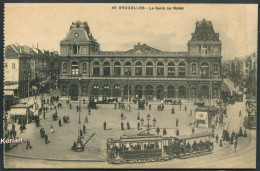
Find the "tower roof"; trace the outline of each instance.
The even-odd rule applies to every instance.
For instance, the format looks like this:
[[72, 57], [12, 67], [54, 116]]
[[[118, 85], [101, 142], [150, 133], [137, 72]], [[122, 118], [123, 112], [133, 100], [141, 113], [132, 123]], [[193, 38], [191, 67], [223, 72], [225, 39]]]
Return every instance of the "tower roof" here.
[[204, 19], [201, 21], [197, 21], [195, 31], [192, 35], [191, 42], [220, 42], [219, 38], [219, 34], [214, 32], [213, 26], [211, 21], [208, 21]]
[[92, 35], [91, 33], [88, 25], [87, 22], [75, 21], [77, 22], [72, 22], [72, 25], [70, 26], [70, 30], [68, 34], [66, 36], [61, 42], [96, 42], [96, 41]]

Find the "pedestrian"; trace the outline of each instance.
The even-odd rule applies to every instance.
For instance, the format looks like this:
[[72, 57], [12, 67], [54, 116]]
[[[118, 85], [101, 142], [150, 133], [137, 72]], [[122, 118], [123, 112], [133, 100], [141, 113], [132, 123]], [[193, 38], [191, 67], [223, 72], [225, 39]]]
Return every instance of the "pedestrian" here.
[[71, 111], [72, 108], [72, 104], [69, 105]]
[[181, 110], [181, 105], [179, 106], [180, 108], [180, 112]]
[[26, 144], [26, 149], [31, 149], [32, 147], [30, 142], [29, 139], [27, 139]]
[[50, 142], [48, 139], [48, 135], [46, 133], [44, 137], [45, 139], [45, 144], [51, 143]]
[[87, 125], [83, 124], [83, 133], [86, 134], [86, 126]]
[[151, 104], [149, 104], [149, 110], [151, 110]]
[[104, 121], [103, 125], [103, 129], [106, 130], [106, 121]]
[[13, 122], [12, 126], [12, 130], [15, 131], [15, 126]]
[[23, 127], [24, 126], [20, 125], [20, 134], [24, 133], [23, 132]]
[[185, 104], [185, 111], [187, 111], [187, 106]]
[[88, 110], [88, 114], [91, 115], [91, 110], [89, 106]]
[[137, 125], [138, 130], [140, 130], [140, 122], [138, 122]]
[[138, 120], [140, 120], [140, 115], [138, 111], [137, 121]]
[[128, 121], [127, 124], [127, 129], [130, 130], [130, 125]]
[[52, 124], [51, 123], [50, 132], [53, 133], [55, 132]]
[[192, 134], [194, 134], [195, 130], [193, 126], [192, 129]]
[[121, 114], [121, 120], [125, 119], [124, 118], [124, 114], [122, 112]]
[[219, 139], [218, 135], [218, 133], [215, 138], [216, 138], [216, 143], [218, 143], [218, 137]]
[[244, 137], [247, 137], [247, 133], [245, 128], [244, 131]]
[[219, 143], [220, 141], [219, 146], [219, 147], [223, 147], [223, 137], [222, 139], [221, 137]]
[[178, 118], [176, 118], [176, 127], [178, 127], [178, 124], [179, 122]]
[[192, 116], [192, 109], [190, 109], [190, 116]]
[[58, 124], [59, 122], [59, 127], [63, 126], [61, 124], [61, 119], [59, 119]]
[[177, 137], [178, 136], [179, 136], [180, 131], [179, 130], [178, 128], [175, 132]]
[[236, 154], [236, 151], [238, 143], [235, 139], [234, 146], [234, 151]]
[[239, 117], [242, 117], [242, 113], [240, 109], [239, 113]]
[[146, 101], [146, 108], [148, 105], [148, 101]]
[[157, 134], [157, 136], [160, 132], [160, 128], [158, 126], [156, 130]]
[[43, 115], [43, 119], [46, 119], [46, 114], [44, 110]]
[[173, 106], [172, 109], [171, 114], [175, 114], [175, 110]]
[[124, 130], [124, 124], [125, 123], [121, 122], [121, 130]]
[[77, 104], [76, 109], [78, 113], [79, 110], [79, 106]]
[[76, 150], [76, 144], [77, 146], [76, 141], [74, 141], [73, 146], [72, 145], [71, 150]]
[[167, 135], [167, 132], [165, 128], [163, 130], [163, 136]]

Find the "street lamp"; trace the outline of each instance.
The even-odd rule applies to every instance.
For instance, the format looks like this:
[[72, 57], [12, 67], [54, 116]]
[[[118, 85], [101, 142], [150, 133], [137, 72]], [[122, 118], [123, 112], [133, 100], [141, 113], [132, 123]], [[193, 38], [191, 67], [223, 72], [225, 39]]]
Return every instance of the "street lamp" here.
[[144, 124], [144, 119], [142, 117], [141, 119], [141, 124], [142, 128]]
[[[77, 140], [76, 149], [75, 151], [77, 152], [81, 152], [84, 151], [84, 147], [82, 142], [80, 133], [81, 127], [81, 122], [80, 118], [81, 112], [81, 106], [80, 95], [80, 91], [79, 93], [79, 113], [78, 128], [78, 136]], [[81, 76], [80, 78], [80, 75], [78, 79], [79, 81], [79, 88], [80, 86]]]
[[151, 116], [148, 112], [147, 118], [148, 124], [147, 129], [149, 135], [149, 131], [150, 127], [149, 123]]
[[29, 103], [30, 90], [30, 78], [31, 74], [29, 70], [28, 77], [28, 101]]
[[155, 128], [156, 124], [156, 120], [157, 121], [154, 117], [153, 121], [153, 125]]

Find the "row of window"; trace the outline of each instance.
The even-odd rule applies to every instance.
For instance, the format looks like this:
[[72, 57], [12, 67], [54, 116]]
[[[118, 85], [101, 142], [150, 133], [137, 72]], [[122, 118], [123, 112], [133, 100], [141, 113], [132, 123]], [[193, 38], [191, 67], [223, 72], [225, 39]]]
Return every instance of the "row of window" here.
[[[102, 92], [100, 86], [96, 85], [92, 87], [91, 95], [102, 95], [110, 97], [111, 93], [116, 97], [121, 97], [121, 93], [123, 93], [123, 95], [127, 97], [129, 93], [130, 97], [134, 92], [134, 96], [142, 97], [144, 92], [146, 98], [149, 99], [153, 98], [155, 91], [157, 95], [157, 97], [161, 98], [165, 96], [167, 91], [167, 97], [172, 98], [176, 97], [176, 92], [177, 90], [180, 97], [184, 97], [186, 93], [186, 88], [183, 86], [179, 86], [176, 90], [174, 86], [168, 86], [166, 92], [165, 91], [163, 86], [159, 86], [155, 89], [151, 86], [149, 85], [145, 87], [144, 91], [143, 92], [142, 86], [138, 85], [134, 87], [134, 91], [132, 92], [132, 88], [127, 85], [124, 86], [123, 91], [124, 92], [121, 92], [121, 88], [118, 84], [112, 88], [111, 87], [107, 85], [103, 86]], [[201, 89], [200, 93], [203, 98], [208, 98], [209, 96], [209, 88], [205, 86], [204, 85]], [[191, 96], [197, 96], [197, 89], [195, 88], [191, 88]], [[213, 97], [214, 96], [218, 96], [218, 89], [219, 88], [215, 87], [212, 92]], [[67, 94], [67, 87], [65, 84], [62, 88], [62, 92], [64, 95]], [[83, 85], [82, 90], [82, 94], [87, 94], [87, 87]]]
[[[210, 75], [209, 70], [209, 65], [207, 62], [203, 62], [200, 68], [201, 72], [201, 76], [208, 76]], [[147, 62], [146, 66], [145, 67], [146, 74], [145, 75], [149, 76], [153, 76], [154, 74], [154, 68], [152, 62]], [[139, 76], [143, 75], [143, 67], [141, 62], [136, 62], [135, 69], [135, 73], [133, 73], [137, 76]], [[79, 66], [78, 62], [75, 61], [71, 63], [71, 74], [74, 75], [78, 75], [79, 73]], [[108, 61], [104, 63], [103, 70], [103, 75], [106, 76], [110, 76], [111, 74], [111, 67], [109, 62]], [[97, 76], [101, 75], [99, 61], [98, 63], [97, 61], [93, 63], [93, 76]], [[124, 70], [124, 75], [132, 75], [132, 67], [130, 62], [129, 61], [125, 63]], [[179, 70], [179, 76], [185, 76], [186, 72], [186, 67], [184, 62], [180, 62], [178, 66]], [[119, 62], [115, 62], [114, 67], [114, 75], [117, 76], [123, 75], [121, 73], [121, 65]], [[163, 76], [164, 74], [164, 65], [162, 62], [158, 62], [157, 67], [157, 75], [159, 76]], [[169, 62], [168, 67], [168, 76], [174, 76], [175, 74], [175, 66], [173, 62]], [[191, 71], [192, 76], [197, 74], [197, 68], [196, 64], [192, 64]], [[68, 70], [67, 63], [63, 63], [62, 68], [63, 73], [67, 73]], [[213, 68], [213, 74], [218, 74], [218, 65], [214, 63]], [[87, 63], [83, 63], [82, 66], [82, 71], [83, 73], [87, 73]]]

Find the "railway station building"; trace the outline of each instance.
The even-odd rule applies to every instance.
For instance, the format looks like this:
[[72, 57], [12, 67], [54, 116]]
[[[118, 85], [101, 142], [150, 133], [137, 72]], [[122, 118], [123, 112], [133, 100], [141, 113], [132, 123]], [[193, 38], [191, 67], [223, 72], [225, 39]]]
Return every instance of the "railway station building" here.
[[204, 20], [196, 21], [195, 30], [191, 35], [191, 39], [187, 43], [187, 51], [183, 52], [169, 51], [162, 51], [144, 44], [137, 43], [133, 48], [127, 51], [101, 51], [99, 43], [94, 38], [91, 33], [87, 22], [81, 22], [79, 21], [73, 22], [68, 33], [64, 39], [60, 41], [60, 73], [59, 82], [61, 99], [78, 100], [78, 97], [85, 99], [93, 98], [97, 99], [112, 98], [118, 97], [126, 99], [131, 98], [144, 98], [147, 100], [159, 100], [171, 98], [204, 98], [220, 98], [222, 80], [221, 73], [221, 42], [219, 38], [219, 34], [215, 32], [211, 21]]

